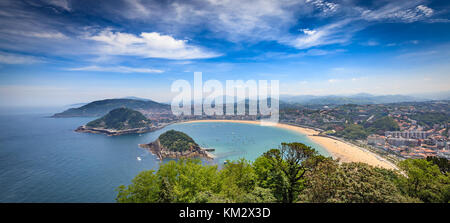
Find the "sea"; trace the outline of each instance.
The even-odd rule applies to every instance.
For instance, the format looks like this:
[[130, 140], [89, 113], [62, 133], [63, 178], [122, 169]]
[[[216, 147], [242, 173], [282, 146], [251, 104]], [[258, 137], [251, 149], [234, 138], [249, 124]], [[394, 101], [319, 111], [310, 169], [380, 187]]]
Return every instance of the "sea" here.
[[211, 122], [205, 123], [185, 123], [173, 124], [157, 131], [148, 133], [116, 136], [73, 132], [76, 128], [96, 118], [97, 117], [57, 118], [49, 118], [52, 114], [61, 110], [44, 109], [31, 111], [26, 109], [21, 112], [10, 110], [0, 110], [0, 202], [26, 202], [30, 203], [39, 202], [55, 202], [59, 203], [78, 202], [114, 202], [117, 195], [117, 187], [121, 185], [128, 185], [139, 172], [152, 169], [157, 170], [161, 162], [155, 156], [144, 149], [138, 147], [138, 144], [148, 143], [155, 140], [161, 134], [168, 130], [172, 129], [184, 132], [190, 136], [203, 148], [214, 148], [215, 160], [204, 160], [205, 165], [217, 165], [221, 167], [225, 161], [243, 158], [252, 161], [270, 149], [279, 147], [281, 142], [301, 142], [313, 147], [325, 156], [329, 156], [325, 149], [311, 141], [306, 136], [290, 130], [272, 127], [251, 124]]

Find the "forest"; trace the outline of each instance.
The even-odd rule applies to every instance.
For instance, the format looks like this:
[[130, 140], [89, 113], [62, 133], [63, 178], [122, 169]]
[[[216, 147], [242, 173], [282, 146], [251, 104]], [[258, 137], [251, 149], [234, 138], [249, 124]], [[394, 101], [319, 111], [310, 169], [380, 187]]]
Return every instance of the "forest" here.
[[139, 173], [128, 186], [122, 185], [117, 188], [118, 194], [116, 200], [121, 203], [233, 203], [448, 203], [450, 199], [450, 179], [448, 171], [448, 160], [432, 159], [408, 159], [398, 163], [399, 170], [391, 170], [375, 167], [362, 163], [341, 163], [337, 160], [319, 155], [316, 150], [301, 143], [283, 143], [276, 149], [271, 149], [252, 162], [244, 159], [229, 161], [220, 168], [216, 165], [203, 165], [200, 159], [182, 159], [162, 163], [158, 170], [150, 170]]

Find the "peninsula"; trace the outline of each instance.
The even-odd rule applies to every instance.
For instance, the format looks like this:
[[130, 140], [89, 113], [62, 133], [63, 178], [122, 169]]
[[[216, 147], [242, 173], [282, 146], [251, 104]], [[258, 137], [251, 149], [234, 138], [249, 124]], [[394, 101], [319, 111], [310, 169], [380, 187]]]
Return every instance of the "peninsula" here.
[[158, 128], [153, 127], [151, 121], [139, 112], [128, 108], [122, 108], [118, 108], [111, 111], [104, 116], [98, 119], [94, 120], [90, 122], [85, 125], [79, 127], [74, 131], [79, 132], [83, 132], [105, 134], [111, 136], [116, 135], [120, 135], [134, 133], [143, 133], [155, 130]]
[[140, 144], [139, 147], [148, 149], [161, 160], [165, 158], [189, 158], [200, 157], [212, 159], [215, 157], [207, 151], [214, 151], [214, 149], [204, 149], [199, 146], [191, 137], [186, 134], [182, 132], [173, 130], [169, 130], [159, 136], [157, 140], [148, 144]]

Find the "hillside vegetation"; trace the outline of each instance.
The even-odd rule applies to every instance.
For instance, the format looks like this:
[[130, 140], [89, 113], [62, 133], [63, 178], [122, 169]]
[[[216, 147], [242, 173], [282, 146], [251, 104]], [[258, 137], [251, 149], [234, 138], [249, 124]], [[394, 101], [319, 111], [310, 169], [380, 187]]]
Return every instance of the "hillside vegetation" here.
[[160, 135], [158, 139], [163, 147], [171, 151], [184, 151], [188, 150], [192, 147], [190, 146], [199, 147], [198, 145], [191, 137], [184, 133], [179, 131], [174, 130], [170, 130]]
[[109, 113], [102, 117], [93, 121], [89, 122], [86, 126], [94, 128], [100, 128], [120, 130], [139, 128], [147, 127], [151, 122], [143, 115], [139, 112], [128, 108], [118, 108], [109, 112]]
[[385, 131], [396, 131], [400, 129], [396, 121], [391, 117], [387, 116], [377, 119], [373, 123], [354, 124], [350, 124], [345, 126], [343, 130], [336, 133], [337, 136], [345, 138], [354, 140], [359, 139], [365, 139], [368, 135], [373, 134], [378, 134], [383, 135]]
[[161, 164], [157, 171], [152, 170], [144, 171], [137, 175], [129, 186], [122, 185], [118, 189], [117, 201], [126, 203], [159, 202], [173, 202], [218, 203], [237, 202], [242, 203], [251, 202], [256, 203], [271, 202], [291, 203], [295, 202], [330, 203], [386, 203], [409, 202], [437, 202], [446, 203], [450, 201], [450, 178], [448, 173], [439, 166], [441, 162], [428, 161], [424, 159], [406, 160], [399, 163], [402, 172], [373, 167], [363, 163], [343, 163], [321, 156], [312, 148], [300, 143], [283, 143], [278, 149], [271, 149], [258, 158], [252, 163], [243, 159], [236, 161], [228, 161], [221, 170], [215, 165], [204, 165], [199, 159], [181, 159]]
[[136, 110], [154, 111], [157, 110], [170, 110], [170, 105], [163, 104], [149, 100], [143, 101], [145, 100], [127, 99], [106, 99], [92, 102], [78, 108], [71, 108], [63, 112], [59, 113], [53, 115], [53, 117], [90, 117], [101, 116], [106, 114], [110, 111], [117, 108], [125, 107]]

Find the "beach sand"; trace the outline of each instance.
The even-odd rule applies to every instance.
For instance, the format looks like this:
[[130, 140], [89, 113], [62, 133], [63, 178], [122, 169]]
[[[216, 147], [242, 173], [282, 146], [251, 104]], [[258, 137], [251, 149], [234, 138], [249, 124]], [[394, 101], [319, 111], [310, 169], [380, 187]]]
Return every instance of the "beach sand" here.
[[[394, 164], [379, 156], [365, 149], [349, 143], [326, 137], [320, 136], [316, 136], [319, 132], [313, 129], [299, 127], [286, 124], [277, 123], [273, 126], [276, 127], [291, 130], [308, 136], [311, 140], [320, 145], [324, 148], [331, 154], [334, 159], [338, 159], [342, 162], [361, 162], [366, 163], [373, 166], [382, 167], [388, 169], [398, 169]], [[246, 124], [260, 124], [260, 121], [238, 120], [194, 120], [185, 122], [183, 123], [214, 122], [243, 123]]]

